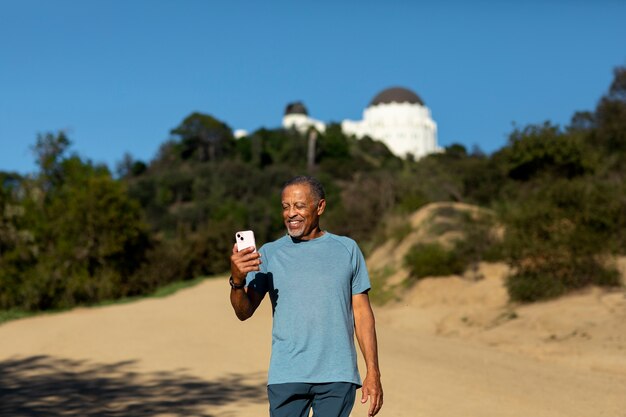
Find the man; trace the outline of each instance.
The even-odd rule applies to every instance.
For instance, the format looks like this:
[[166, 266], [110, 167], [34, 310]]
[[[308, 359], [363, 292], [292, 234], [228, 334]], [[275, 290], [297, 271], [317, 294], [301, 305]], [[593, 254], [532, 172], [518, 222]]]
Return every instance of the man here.
[[[348, 417], [354, 403], [356, 389], [362, 386], [361, 404], [370, 401], [368, 415], [375, 416], [384, 402], [380, 378], [374, 317], [368, 298], [369, 278], [362, 253], [352, 239], [332, 234], [320, 228], [319, 220], [326, 207], [324, 188], [313, 177], [296, 177], [285, 184], [282, 191], [282, 209], [287, 235], [262, 247], [257, 254], [252, 247], [239, 251], [234, 245], [231, 260], [231, 302], [238, 318], [243, 321], [252, 316], [266, 294], [269, 293], [273, 309], [272, 352], [268, 380], [268, 394], [271, 417], [307, 417], [312, 407], [314, 415], [324, 417]], [[358, 373], [354, 337], [354, 331], [366, 363], [367, 373], [362, 383]]]

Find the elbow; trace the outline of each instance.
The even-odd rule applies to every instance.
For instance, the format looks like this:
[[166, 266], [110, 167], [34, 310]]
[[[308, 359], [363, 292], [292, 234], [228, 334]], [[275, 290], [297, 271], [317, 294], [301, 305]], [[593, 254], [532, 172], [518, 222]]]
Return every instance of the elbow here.
[[252, 312], [248, 311], [245, 311], [235, 310], [235, 313], [238, 319], [243, 322], [244, 321], [248, 319], [252, 316]]
[[248, 315], [237, 313], [236, 315], [239, 320], [243, 322], [243, 321], [247, 320], [250, 316]]

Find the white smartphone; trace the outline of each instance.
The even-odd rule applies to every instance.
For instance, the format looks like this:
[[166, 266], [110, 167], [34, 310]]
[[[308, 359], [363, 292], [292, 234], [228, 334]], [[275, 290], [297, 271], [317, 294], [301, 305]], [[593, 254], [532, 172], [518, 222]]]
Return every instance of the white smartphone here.
[[254, 252], [256, 252], [256, 245], [255, 241], [254, 232], [250, 230], [240, 231], [236, 232], [235, 239], [236, 237], [237, 250], [240, 251], [246, 248], [250, 247], [254, 247]]

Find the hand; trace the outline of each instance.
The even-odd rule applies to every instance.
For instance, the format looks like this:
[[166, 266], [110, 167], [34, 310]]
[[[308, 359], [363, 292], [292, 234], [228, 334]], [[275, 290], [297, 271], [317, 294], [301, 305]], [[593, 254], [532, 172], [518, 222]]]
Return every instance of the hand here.
[[379, 375], [372, 375], [368, 374], [363, 382], [361, 403], [363, 404], [367, 402], [369, 396], [370, 404], [368, 412], [368, 416], [374, 416], [378, 413], [382, 406], [383, 402], [383, 392], [381, 383]]
[[236, 284], [240, 284], [245, 281], [247, 273], [260, 270], [259, 265], [262, 263], [260, 254], [254, 251], [253, 247], [246, 248], [241, 251], [236, 250], [238, 245], [234, 244], [231, 257], [231, 274], [235, 283]]

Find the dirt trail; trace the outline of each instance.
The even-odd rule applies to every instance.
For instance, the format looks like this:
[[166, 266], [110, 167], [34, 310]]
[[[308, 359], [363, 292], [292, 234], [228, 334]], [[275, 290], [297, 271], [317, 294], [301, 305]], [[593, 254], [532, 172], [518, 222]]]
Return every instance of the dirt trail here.
[[[129, 304], [87, 309], [14, 321], [0, 326], [0, 416], [62, 415], [67, 416], [227, 416], [254, 417], [267, 415], [264, 383], [270, 350], [271, 311], [267, 301], [250, 321], [242, 323], [235, 318], [228, 301], [228, 283], [220, 277], [162, 299], [148, 299]], [[527, 351], [516, 351], [502, 341], [507, 334], [498, 335], [500, 343], [473, 332], [451, 332], [454, 320], [448, 320], [445, 333], [437, 332], [442, 303], [425, 307], [415, 293], [412, 301], [376, 310], [386, 403], [380, 416], [558, 417], [626, 417], [626, 373], [621, 372], [626, 351], [615, 353], [611, 369], [592, 366], [592, 355], [566, 360], [552, 360], [552, 356], [535, 357]], [[512, 341], [535, 337], [531, 328], [520, 325]], [[352, 416], [367, 415], [364, 407], [357, 403]]]

